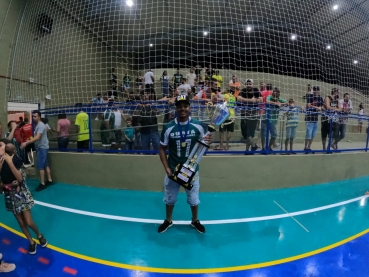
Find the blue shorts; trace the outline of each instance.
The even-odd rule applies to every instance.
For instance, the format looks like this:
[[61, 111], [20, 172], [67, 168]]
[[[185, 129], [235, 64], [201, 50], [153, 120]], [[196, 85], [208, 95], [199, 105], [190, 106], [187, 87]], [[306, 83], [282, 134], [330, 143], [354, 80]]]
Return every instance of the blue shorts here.
[[49, 167], [47, 157], [48, 159], [48, 153], [49, 149], [46, 149], [40, 148], [36, 150], [37, 158], [37, 166], [38, 170], [44, 170], [48, 165]]
[[286, 139], [294, 139], [296, 136], [296, 132], [297, 126], [293, 127], [286, 127]]
[[318, 127], [318, 123], [316, 122], [306, 122], [306, 136], [305, 138], [309, 140], [314, 138], [316, 135]]
[[[277, 138], [278, 136], [277, 127], [277, 123], [270, 123], [269, 126], [269, 133], [272, 139], [273, 138]], [[267, 124], [267, 120], [262, 120], [261, 123], [261, 131], [260, 135], [261, 137], [265, 137], [266, 136]]]
[[[181, 186], [174, 181], [168, 178], [166, 174], [164, 181], [164, 199], [163, 201], [168, 205], [175, 205], [177, 201], [177, 197], [179, 190]], [[199, 179], [198, 175], [196, 176], [195, 176], [193, 182], [192, 180], [193, 187], [190, 191], [186, 189], [185, 190], [185, 191], [187, 195], [187, 203], [191, 206], [196, 206], [200, 203], [199, 196], [199, 187], [200, 189]]]

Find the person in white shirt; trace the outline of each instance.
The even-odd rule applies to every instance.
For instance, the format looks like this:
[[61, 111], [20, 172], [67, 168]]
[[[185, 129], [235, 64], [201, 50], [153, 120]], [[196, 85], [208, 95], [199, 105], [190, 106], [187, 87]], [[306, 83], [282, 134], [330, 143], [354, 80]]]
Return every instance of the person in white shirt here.
[[191, 72], [187, 74], [187, 82], [191, 87], [192, 92], [193, 94], [195, 93], [196, 79], [196, 74], [195, 74], [193, 69], [191, 67], [190, 71]]
[[154, 81], [155, 83], [154, 75], [151, 69], [150, 70], [146, 72], [144, 76], [145, 88], [146, 93], [149, 95], [150, 99], [156, 101], [156, 96], [154, 88]]
[[192, 89], [191, 87], [188, 83], [187, 85], [187, 80], [186, 78], [182, 78], [182, 84], [176, 89], [179, 90], [180, 95], [184, 95], [188, 96], [189, 92], [190, 94]]
[[339, 100], [339, 106], [342, 110], [342, 113], [340, 114], [339, 121], [339, 126], [338, 135], [335, 140], [334, 143], [337, 148], [337, 146], [338, 142], [342, 140], [345, 136], [347, 123], [348, 121], [348, 114], [350, 114], [353, 107], [352, 106], [352, 102], [349, 98], [349, 93], [344, 93], [344, 98]]
[[115, 140], [116, 144], [114, 145], [116, 149], [121, 150], [122, 134], [122, 125], [121, 127], [122, 121], [122, 117], [124, 120], [124, 117], [122, 111], [118, 110], [117, 106], [113, 108], [114, 118], [114, 130]]

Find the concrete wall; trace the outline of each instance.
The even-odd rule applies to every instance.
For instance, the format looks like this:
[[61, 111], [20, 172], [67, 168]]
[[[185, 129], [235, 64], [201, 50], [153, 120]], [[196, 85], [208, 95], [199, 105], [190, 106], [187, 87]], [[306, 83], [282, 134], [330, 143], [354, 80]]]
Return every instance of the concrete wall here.
[[[50, 94], [53, 101], [46, 101], [46, 107], [52, 106], [73, 105], [77, 102], [87, 102], [98, 93], [104, 93], [109, 89], [110, 68], [115, 67], [120, 78], [123, 79], [123, 73], [127, 72], [133, 75], [134, 73], [126, 62], [124, 58], [120, 57], [109, 47], [95, 36], [83, 26], [83, 22], [78, 22], [71, 14], [76, 11], [69, 11], [67, 7], [59, 6], [58, 1], [38, 0], [28, 0], [26, 9], [16, 45], [13, 76], [18, 79], [25, 80], [34, 79], [34, 84], [15, 81], [12, 82], [10, 98], [15, 101], [38, 102], [44, 99], [45, 95]], [[53, 25], [51, 34], [41, 35], [37, 30], [37, 21], [40, 13], [45, 13], [53, 19]]]
[[[368, 153], [349, 153], [348, 154], [320, 155], [270, 156], [254, 156], [250, 157], [240, 156], [205, 156], [201, 162], [200, 168], [201, 191], [234, 191], [257, 190], [294, 187], [316, 184], [359, 177], [368, 175], [367, 163]], [[50, 157], [50, 162], [53, 178], [57, 182], [99, 187], [135, 190], [162, 191], [163, 187], [164, 170], [158, 156], [101, 154], [67, 153], [51, 152]]]

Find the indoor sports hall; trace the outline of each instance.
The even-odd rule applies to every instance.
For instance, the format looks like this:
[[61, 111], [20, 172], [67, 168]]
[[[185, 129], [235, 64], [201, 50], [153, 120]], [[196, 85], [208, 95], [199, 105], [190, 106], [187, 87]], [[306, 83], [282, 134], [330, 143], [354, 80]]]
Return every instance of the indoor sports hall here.
[[[277, 0], [150, 0], [1, 0], [0, 5], [0, 192], [0, 276], [33, 277], [187, 276], [234, 277], [367, 277], [369, 252], [368, 164], [369, 120], [367, 113], [369, 88], [369, 0]], [[27, 227], [37, 232], [27, 239]], [[180, 190], [176, 199], [175, 185]], [[175, 205], [172, 216], [167, 213]], [[26, 125], [31, 135], [26, 136]]]

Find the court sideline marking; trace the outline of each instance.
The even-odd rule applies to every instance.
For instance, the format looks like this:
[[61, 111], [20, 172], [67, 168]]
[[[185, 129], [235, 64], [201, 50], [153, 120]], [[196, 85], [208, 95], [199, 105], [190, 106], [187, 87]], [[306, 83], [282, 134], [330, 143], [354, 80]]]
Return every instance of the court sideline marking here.
[[[368, 194], [363, 196], [359, 197], [336, 203], [315, 208], [294, 212], [287, 214], [286, 213], [282, 214], [267, 216], [256, 217], [246, 218], [230, 219], [216, 220], [202, 220], [201, 223], [205, 225], [210, 225], [229, 224], [250, 222], [271, 220], [302, 215], [312, 213], [345, 205], [354, 202], [359, 201], [368, 197]], [[162, 220], [150, 219], [119, 216], [98, 213], [69, 208], [52, 204], [47, 203], [35, 200], [35, 203], [41, 206], [47, 207], [49, 208], [82, 215], [100, 218], [122, 221], [141, 223], [160, 224], [164, 221]], [[174, 224], [181, 225], [188, 225], [190, 221], [173, 221]]]

